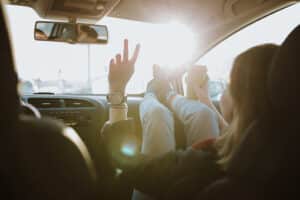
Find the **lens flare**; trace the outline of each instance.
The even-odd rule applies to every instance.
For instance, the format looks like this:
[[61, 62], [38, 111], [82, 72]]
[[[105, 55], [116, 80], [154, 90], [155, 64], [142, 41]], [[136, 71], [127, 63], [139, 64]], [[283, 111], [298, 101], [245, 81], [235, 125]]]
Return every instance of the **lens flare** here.
[[133, 157], [136, 153], [136, 145], [132, 143], [127, 143], [123, 145], [121, 149], [121, 152], [125, 155], [131, 157]]
[[166, 66], [167, 67], [175, 67], [190, 61], [195, 50], [195, 36], [188, 26], [184, 24], [177, 22], [170, 22], [172, 23], [162, 25], [158, 25], [160, 30], [160, 36], [154, 44], [160, 44], [158, 48], [154, 46], [155, 51], [157, 55], [157, 59], [158, 63]]
[[123, 172], [123, 170], [118, 168], [115, 170], [115, 175], [118, 176], [120, 176]]

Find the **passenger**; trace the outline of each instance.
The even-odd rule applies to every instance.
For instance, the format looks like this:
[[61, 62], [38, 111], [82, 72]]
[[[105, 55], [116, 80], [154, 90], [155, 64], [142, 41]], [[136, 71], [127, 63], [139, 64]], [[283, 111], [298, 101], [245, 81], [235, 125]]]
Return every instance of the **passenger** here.
[[[230, 84], [222, 101], [226, 100], [232, 104], [232, 120], [228, 126], [222, 130], [222, 134], [219, 138], [219, 126], [217, 114], [207, 107], [212, 105], [206, 88], [198, 88], [198, 93], [201, 92], [207, 96], [206, 106], [197, 102], [188, 100], [175, 94], [167, 84], [159, 85], [158, 82], [153, 82], [148, 85], [147, 92], [144, 100], [141, 106], [141, 115], [144, 131], [143, 136], [142, 153], [131, 157], [125, 155], [117, 156], [112, 156], [115, 166], [123, 170], [121, 177], [134, 187], [150, 196], [157, 198], [180, 195], [183, 193], [185, 198], [193, 197], [201, 189], [222, 176], [226, 173], [226, 168], [229, 161], [239, 143], [242, 134], [249, 124], [259, 117], [267, 107], [266, 86], [266, 78], [269, 64], [277, 48], [275, 45], [268, 44], [252, 48], [238, 56], [234, 63], [232, 71]], [[113, 59], [110, 66], [110, 76], [115, 78], [109, 78], [110, 88], [114, 88], [114, 91], [119, 90], [124, 93], [127, 83], [132, 75], [135, 62], [130, 62], [120, 59], [120, 55], [118, 55], [115, 62]], [[187, 131], [191, 133], [189, 144], [193, 147], [183, 151], [175, 151], [174, 126], [174, 121], [170, 111], [157, 100], [157, 96], [161, 96], [182, 119], [186, 123]], [[109, 138], [108, 128], [104, 126], [104, 131], [108, 145], [113, 139], [113, 132]], [[128, 44], [125, 40], [124, 58], [128, 58]], [[214, 140], [209, 140], [209, 142], [203, 142], [197, 143], [197, 141], [211, 137], [217, 138]], [[139, 194], [133, 197], [142, 200], [144, 197]], [[197, 131], [201, 132], [202, 138], [197, 135]], [[146, 130], [149, 126], [152, 131]], [[131, 71], [124, 73], [126, 69]], [[222, 111], [226, 110], [226, 104]], [[158, 105], [154, 108], [152, 104]]]
[[76, 27], [77, 35], [77, 42], [82, 43], [96, 43], [98, 40], [98, 33], [92, 28], [87, 25], [82, 25], [78, 24]]
[[35, 29], [35, 38], [36, 40], [40, 40], [45, 41], [43, 40], [48, 40], [48, 37], [43, 31], [39, 29]]

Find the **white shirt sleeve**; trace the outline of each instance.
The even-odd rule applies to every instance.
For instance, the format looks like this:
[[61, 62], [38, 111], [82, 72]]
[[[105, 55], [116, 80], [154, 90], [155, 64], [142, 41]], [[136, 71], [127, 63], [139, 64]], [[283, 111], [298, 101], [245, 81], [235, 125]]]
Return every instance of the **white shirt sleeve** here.
[[127, 120], [128, 107], [126, 103], [119, 105], [110, 105], [109, 112], [109, 123], [113, 123], [124, 120]]

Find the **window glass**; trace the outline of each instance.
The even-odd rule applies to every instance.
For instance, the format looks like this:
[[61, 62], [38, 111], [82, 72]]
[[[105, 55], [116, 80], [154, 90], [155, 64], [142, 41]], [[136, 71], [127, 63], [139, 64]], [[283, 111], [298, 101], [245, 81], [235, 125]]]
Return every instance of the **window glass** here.
[[[153, 24], [106, 17], [97, 23], [107, 25], [110, 33], [109, 45], [101, 45], [73, 44], [49, 42], [34, 41], [33, 32], [35, 21], [42, 20], [31, 8], [14, 6], [6, 6], [11, 28], [17, 70], [22, 84], [23, 93], [43, 92], [66, 93], [84, 94], [91, 93], [96, 94], [108, 92], [107, 76], [109, 60], [122, 50], [123, 39], [126, 38], [130, 40], [130, 49], [132, 53], [135, 44], [139, 42], [142, 46], [140, 56], [136, 65], [136, 71], [127, 88], [128, 93], [139, 93], [144, 92], [148, 81], [152, 79], [152, 68], [153, 64], [159, 64], [163, 66], [177, 66], [189, 60], [195, 48], [194, 35], [184, 25], [173, 22], [166, 24]], [[300, 4], [297, 4], [273, 14], [249, 26], [233, 35], [217, 46], [200, 59], [197, 63], [207, 65], [212, 82], [227, 81], [234, 58], [239, 54], [249, 48], [259, 44], [268, 43], [281, 44], [290, 31], [299, 24], [300, 10]], [[218, 84], [210, 88], [219, 88]], [[212, 94], [219, 93], [212, 90]]]
[[239, 31], [218, 45], [200, 59], [200, 60], [196, 63], [206, 65], [208, 68], [209, 75], [212, 81], [217, 81], [221, 80], [227, 82], [229, 78], [230, 71], [235, 57], [244, 51], [254, 46], [266, 43], [271, 43], [280, 45], [287, 36], [294, 28], [300, 24], [300, 4], [296, 4], [277, 12], [258, 21]]

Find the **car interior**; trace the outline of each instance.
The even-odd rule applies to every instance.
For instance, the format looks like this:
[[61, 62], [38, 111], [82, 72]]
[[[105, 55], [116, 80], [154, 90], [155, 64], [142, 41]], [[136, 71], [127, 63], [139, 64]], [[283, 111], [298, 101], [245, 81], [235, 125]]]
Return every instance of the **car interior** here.
[[[179, 94], [186, 95], [185, 76], [189, 66], [196, 64], [207, 65], [210, 78], [209, 92], [217, 107], [225, 84], [227, 84], [232, 60], [241, 52], [255, 45], [266, 43], [284, 44], [279, 53], [283, 55], [277, 62], [270, 73], [268, 82], [270, 99], [274, 109], [252, 124], [246, 132], [245, 137], [230, 166], [228, 176], [207, 187], [198, 198], [201, 199], [283, 199], [297, 193], [297, 178], [299, 178], [299, 149], [297, 144], [299, 140], [297, 123], [299, 119], [299, 85], [296, 81], [300, 63], [297, 54], [300, 49], [300, 29], [298, 28], [285, 40], [291, 31], [300, 24], [300, 4], [294, 0], [220, 0], [216, 1], [202, 0], [154, 0], [150, 1], [126, 0], [10, 0], [2, 2], [1, 17], [1, 101], [2, 106], [1, 119], [1, 130], [3, 137], [0, 145], [3, 162], [0, 168], [1, 199], [131, 199], [132, 188], [117, 181], [106, 180], [105, 176], [98, 177], [108, 172], [98, 172], [105, 163], [99, 163], [98, 156], [99, 135], [104, 124], [109, 118], [109, 106], [106, 95], [108, 91], [107, 78], [109, 58], [119, 51], [124, 38], [141, 44], [145, 49], [138, 61], [136, 73], [128, 86], [127, 99], [129, 117], [135, 120], [136, 135], [142, 141], [142, 130], [139, 114], [139, 105], [143, 99], [147, 84], [152, 78], [152, 65], [158, 62], [171, 74], [173, 86]], [[182, 125], [177, 119], [175, 128], [177, 149], [186, 148]], [[167, 199], [184, 199], [185, 197], [171, 196]], [[80, 138], [71, 137], [75, 129]], [[94, 32], [99, 37], [93, 38]], [[279, 91], [285, 94], [280, 96]]]

